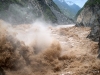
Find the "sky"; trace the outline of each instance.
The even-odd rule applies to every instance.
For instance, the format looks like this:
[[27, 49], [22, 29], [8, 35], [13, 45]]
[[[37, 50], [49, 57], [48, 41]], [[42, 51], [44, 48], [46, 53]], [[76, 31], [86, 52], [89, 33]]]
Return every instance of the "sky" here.
[[80, 7], [83, 7], [87, 0], [65, 0], [67, 1], [71, 1], [76, 4]]

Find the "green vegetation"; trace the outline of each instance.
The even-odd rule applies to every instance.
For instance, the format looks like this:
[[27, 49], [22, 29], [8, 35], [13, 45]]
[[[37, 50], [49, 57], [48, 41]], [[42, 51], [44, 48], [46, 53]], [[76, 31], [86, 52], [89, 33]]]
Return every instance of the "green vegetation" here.
[[61, 12], [61, 11], [58, 7], [53, 1], [52, 3], [53, 7], [58, 11]]
[[[40, 6], [43, 13], [42, 13], [44, 16], [45, 20], [51, 20], [52, 22], [56, 22], [57, 20], [56, 16], [54, 14], [51, 10], [49, 6], [42, 0], [40, 1], [41, 0], [37, 0], [39, 5]], [[57, 8], [57, 6], [55, 4], [54, 6]], [[59, 9], [59, 8], [57, 10], [61, 11]]]
[[8, 9], [9, 5], [15, 3], [20, 5], [23, 6], [25, 5], [26, 0], [2, 0], [4, 1], [0, 1], [0, 11], [3, 10]]
[[[35, 1], [37, 6], [38, 6], [39, 10], [41, 11], [38, 16], [35, 17], [40, 17], [42, 14], [44, 16], [45, 20], [51, 20], [53, 22], [57, 22], [57, 19], [53, 12], [51, 10], [49, 6], [49, 5], [48, 6], [44, 0], [35, 0], [33, 2]], [[8, 10], [10, 4], [17, 4], [21, 6], [22, 7], [28, 6], [26, 5], [31, 1], [27, 0], [3, 0], [1, 1], [0, 2], [0, 11], [3, 11]], [[52, 4], [52, 5], [56, 10], [60, 12], [60, 10], [54, 2], [53, 1], [50, 5]], [[36, 14], [38, 13], [34, 11], [31, 13]], [[5, 14], [6, 14], [6, 13], [5, 12]]]
[[85, 4], [83, 8], [79, 10], [76, 16], [76, 19], [80, 13], [83, 9], [85, 7], [93, 7], [98, 4], [100, 4], [100, 0], [88, 0]]
[[100, 0], [88, 0], [84, 6], [84, 7], [87, 6], [93, 6], [97, 4], [100, 4]]
[[80, 11], [80, 7], [76, 5], [70, 6], [67, 4], [65, 3], [67, 2], [61, 2], [58, 0], [53, 0], [54, 2], [59, 8], [64, 15], [74, 20], [75, 20], [75, 16], [77, 13], [79, 9]]
[[78, 12], [75, 17], [76, 20], [79, 14], [80, 14], [83, 9], [82, 7]]
[[52, 22], [56, 22], [57, 20], [55, 16], [52, 11], [51, 11], [49, 7], [46, 7], [44, 11], [44, 16], [47, 21], [48, 19], [52, 21]]

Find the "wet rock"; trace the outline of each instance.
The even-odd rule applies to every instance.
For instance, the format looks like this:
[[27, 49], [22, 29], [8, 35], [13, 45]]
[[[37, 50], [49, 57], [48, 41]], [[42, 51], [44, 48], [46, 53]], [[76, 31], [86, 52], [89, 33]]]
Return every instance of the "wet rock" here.
[[0, 75], [5, 75], [4, 71], [0, 66]]
[[98, 45], [99, 45], [98, 53], [98, 57], [96, 57], [100, 59], [100, 33], [99, 35], [99, 41]]

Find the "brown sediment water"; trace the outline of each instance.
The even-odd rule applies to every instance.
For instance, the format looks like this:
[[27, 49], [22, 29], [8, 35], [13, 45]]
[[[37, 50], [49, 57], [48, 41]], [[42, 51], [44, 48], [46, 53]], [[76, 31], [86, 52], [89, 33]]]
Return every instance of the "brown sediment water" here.
[[70, 27], [64, 27], [58, 28], [51, 26], [43, 26], [45, 25], [40, 23], [42, 22], [37, 22], [31, 25], [24, 25], [26, 24], [21, 25], [13, 26], [2, 21], [0, 21], [0, 66], [4, 71], [6, 75], [100, 75], [100, 60], [97, 59], [97, 53], [98, 47], [97, 42], [91, 41], [90, 39], [86, 38], [90, 31], [90, 28], [86, 27], [74, 27], [76, 26]]

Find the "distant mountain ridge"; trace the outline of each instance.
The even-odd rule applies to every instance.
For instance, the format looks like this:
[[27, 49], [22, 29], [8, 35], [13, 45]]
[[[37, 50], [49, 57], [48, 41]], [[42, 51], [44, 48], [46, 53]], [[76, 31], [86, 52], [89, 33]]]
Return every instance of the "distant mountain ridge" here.
[[69, 5], [71, 5], [75, 4], [71, 1], [61, 0], [57, 0], [61, 2], [65, 2]]
[[65, 1], [69, 6], [74, 5], [74, 3], [70, 1]]
[[53, 0], [54, 2], [60, 9], [64, 14], [65, 15], [69, 17], [70, 18], [75, 19], [75, 17], [77, 13], [81, 8], [77, 5], [71, 1], [63, 0]]

